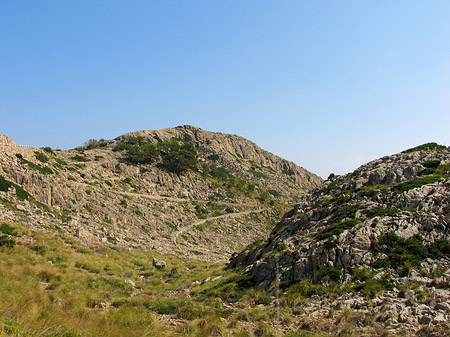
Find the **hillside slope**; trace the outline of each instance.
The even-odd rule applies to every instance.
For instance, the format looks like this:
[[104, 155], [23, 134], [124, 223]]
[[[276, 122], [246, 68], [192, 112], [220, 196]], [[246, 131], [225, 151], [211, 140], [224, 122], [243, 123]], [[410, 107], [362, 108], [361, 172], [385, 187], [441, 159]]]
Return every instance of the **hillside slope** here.
[[[125, 248], [149, 248], [164, 253], [176, 253], [183, 256], [214, 260], [227, 260], [229, 255], [255, 239], [267, 235], [281, 211], [301, 194], [321, 184], [321, 179], [294, 164], [273, 155], [241, 137], [209, 132], [190, 126], [184, 126], [176, 128], [153, 131], [142, 131], [121, 136], [113, 140], [90, 141], [87, 145], [73, 150], [55, 151], [48, 148], [40, 149], [18, 146], [7, 137], [0, 148], [1, 182], [0, 194], [1, 220], [27, 224], [36, 229], [54, 230], [75, 236], [88, 245], [108, 245]], [[119, 146], [134, 136], [143, 136], [146, 141], [155, 143], [169, 141], [174, 138], [192, 143], [196, 149], [198, 162], [193, 168], [181, 173], [174, 173], [161, 166], [161, 162], [147, 163], [130, 163]]]
[[[344, 176], [330, 178], [322, 187], [303, 197], [284, 217], [275, 227], [266, 241], [252, 246], [232, 258], [230, 267], [243, 266], [256, 283], [267, 286], [281, 284], [287, 285], [309, 280], [319, 284], [329, 285], [333, 283], [348, 285], [348, 289], [358, 290], [370, 296], [378, 295], [378, 304], [353, 294], [353, 299], [344, 305], [353, 308], [363, 308], [374, 317], [383, 312], [389, 312], [390, 324], [409, 331], [417, 330], [417, 324], [443, 324], [449, 321], [450, 297], [449, 284], [450, 276], [450, 149], [432, 143], [373, 161]], [[323, 308], [332, 307], [337, 303], [323, 298], [319, 305]], [[403, 297], [399, 300], [391, 301], [388, 297]], [[380, 305], [386, 301], [392, 303], [388, 307]], [[341, 303], [349, 298], [340, 298], [337, 302]]]

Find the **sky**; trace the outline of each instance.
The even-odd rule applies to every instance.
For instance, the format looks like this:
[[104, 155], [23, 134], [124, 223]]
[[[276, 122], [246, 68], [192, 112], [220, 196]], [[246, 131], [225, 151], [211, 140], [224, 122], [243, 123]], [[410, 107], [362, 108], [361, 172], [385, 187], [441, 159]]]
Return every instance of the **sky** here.
[[38, 1], [0, 0], [0, 131], [18, 143], [64, 149], [75, 148], [90, 139], [111, 139], [128, 132], [146, 129], [158, 129], [190, 124], [206, 130], [241, 135], [264, 149], [289, 160], [325, 178], [331, 173], [344, 174], [371, 160], [431, 141], [450, 146], [450, 1], [382, 0], [366, 1], [202, 0], [132, 0], [42, 0]]

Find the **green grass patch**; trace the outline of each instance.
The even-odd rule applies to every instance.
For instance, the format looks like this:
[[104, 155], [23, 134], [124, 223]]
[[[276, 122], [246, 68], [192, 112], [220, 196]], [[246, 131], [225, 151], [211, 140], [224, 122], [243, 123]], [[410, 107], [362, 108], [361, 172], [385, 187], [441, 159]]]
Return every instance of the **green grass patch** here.
[[247, 171], [257, 177], [265, 179], [268, 179], [268, 176], [265, 174], [259, 171], [257, 171], [254, 169], [250, 169]]
[[53, 174], [54, 172], [48, 167], [43, 167], [39, 165], [33, 163], [23, 158], [24, 157], [20, 154], [16, 154], [16, 156], [20, 161], [21, 163], [26, 164], [31, 168], [35, 170], [40, 172], [40, 173], [48, 175], [49, 174]]
[[328, 239], [333, 236], [335, 235], [339, 235], [345, 231], [346, 229], [350, 229], [357, 225], [357, 224], [361, 223], [361, 219], [348, 219], [350, 220], [339, 221], [341, 222], [334, 223], [321, 230], [314, 235], [314, 237], [318, 240], [323, 240]]

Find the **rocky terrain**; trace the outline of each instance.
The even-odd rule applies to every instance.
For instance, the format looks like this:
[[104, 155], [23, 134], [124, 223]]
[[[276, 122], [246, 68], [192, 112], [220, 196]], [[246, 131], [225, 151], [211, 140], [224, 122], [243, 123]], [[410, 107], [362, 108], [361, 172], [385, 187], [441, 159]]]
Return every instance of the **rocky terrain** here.
[[361, 335], [380, 335], [380, 331], [409, 336], [427, 327], [427, 335], [445, 336], [449, 334], [448, 325], [450, 318], [450, 178], [450, 149], [430, 143], [400, 153], [373, 161], [344, 176], [331, 175], [324, 185], [301, 198], [292, 210], [288, 212], [272, 231], [268, 239], [233, 256], [230, 267], [243, 267], [256, 283], [274, 290], [308, 282], [329, 287], [335, 285], [341, 287], [339, 291], [317, 293], [309, 303], [293, 303], [297, 314], [297, 324], [305, 324], [322, 331], [329, 331], [336, 328], [338, 313], [347, 310], [360, 317]]
[[[112, 140], [91, 140], [76, 149], [59, 151], [48, 148], [40, 149], [16, 145], [11, 139], [3, 136], [0, 148], [0, 159], [2, 186], [0, 193], [0, 220], [27, 224], [35, 229], [57, 231], [72, 235], [88, 245], [110, 245], [123, 248], [150, 248], [162, 253], [175, 253], [181, 256], [211, 260], [226, 261], [231, 254], [258, 238], [267, 236], [276, 220], [287, 205], [294, 203], [298, 196], [318, 186], [323, 180], [298, 166], [261, 149], [251, 142], [239, 136], [208, 132], [192, 126], [182, 126], [171, 129], [141, 131], [120, 136]], [[131, 137], [142, 137], [147, 142], [156, 144], [174, 139], [192, 144], [196, 150], [197, 162], [192, 168], [181, 173], [175, 173], [162, 167], [159, 161], [152, 163], [136, 163], [128, 161], [119, 147]]]

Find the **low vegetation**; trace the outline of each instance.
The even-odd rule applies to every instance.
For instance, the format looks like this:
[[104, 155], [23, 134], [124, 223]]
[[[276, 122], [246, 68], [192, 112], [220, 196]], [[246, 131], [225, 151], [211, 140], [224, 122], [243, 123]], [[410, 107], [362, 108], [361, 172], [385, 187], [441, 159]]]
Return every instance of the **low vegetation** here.
[[429, 257], [438, 258], [446, 256], [450, 256], [450, 242], [446, 239], [441, 239], [436, 241], [431, 244], [424, 244], [422, 239], [418, 236], [414, 236], [407, 239], [397, 236], [393, 231], [382, 235], [375, 248], [375, 251], [382, 252], [388, 256], [385, 258], [379, 259], [373, 263], [373, 267], [378, 268], [384, 268], [389, 267], [396, 268], [402, 268], [404, 273], [408, 273], [411, 268], [420, 264], [420, 262]]
[[115, 149], [117, 151], [123, 151], [123, 156], [127, 162], [141, 164], [149, 164], [159, 162], [161, 167], [169, 171], [177, 174], [181, 174], [186, 171], [194, 168], [197, 162], [197, 153], [192, 143], [173, 138], [168, 141], [163, 141], [158, 138], [156, 145], [142, 136], [129, 136], [127, 139], [117, 145]]
[[426, 143], [419, 146], [402, 151], [402, 153], [408, 153], [426, 150], [427, 151], [433, 151], [442, 150], [447, 148], [446, 146], [440, 145], [434, 142], [429, 142], [431, 143]]
[[23, 158], [24, 157], [20, 154], [16, 154], [16, 156], [22, 164], [27, 164], [27, 166], [43, 174], [53, 174], [54, 172], [48, 167], [44, 166], [44, 167], [33, 163]]

